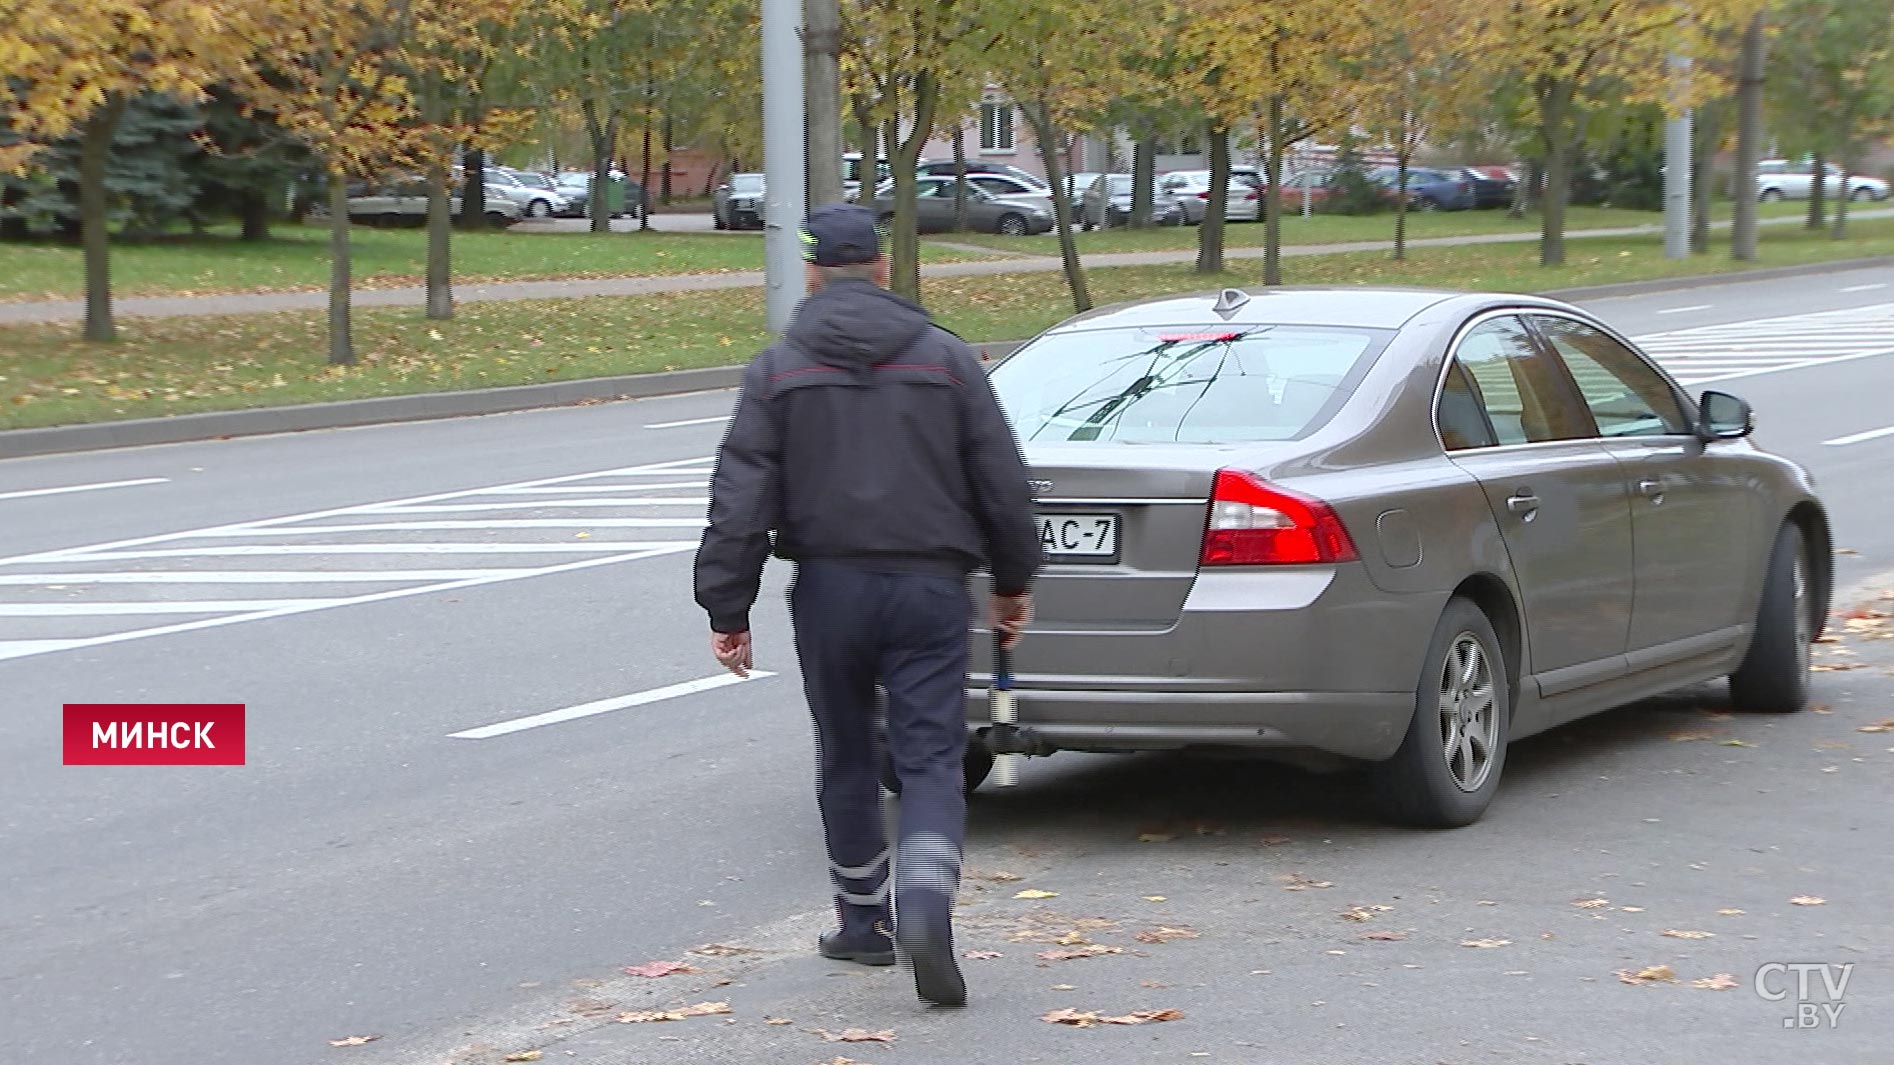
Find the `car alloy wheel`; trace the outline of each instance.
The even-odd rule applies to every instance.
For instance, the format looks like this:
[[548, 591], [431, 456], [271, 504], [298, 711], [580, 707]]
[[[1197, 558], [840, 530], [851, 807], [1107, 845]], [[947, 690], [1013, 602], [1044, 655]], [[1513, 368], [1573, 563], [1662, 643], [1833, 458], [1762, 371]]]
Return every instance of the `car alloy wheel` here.
[[1470, 631], [1457, 635], [1441, 669], [1439, 700], [1439, 737], [1449, 779], [1464, 792], [1477, 792], [1491, 771], [1498, 740], [1498, 705], [1493, 678], [1492, 665], [1480, 640]]
[[549, 202], [542, 199], [535, 199], [530, 203], [527, 214], [531, 217], [537, 219], [547, 218], [552, 214]]
[[1784, 199], [1784, 195], [1781, 190], [1772, 188], [1763, 190], [1760, 194], [1759, 199], [1763, 202], [1779, 202]]
[[1008, 213], [1000, 218], [996, 230], [1000, 235], [1015, 236], [1024, 236], [1027, 232], [1027, 222], [1023, 216], [1013, 213]]

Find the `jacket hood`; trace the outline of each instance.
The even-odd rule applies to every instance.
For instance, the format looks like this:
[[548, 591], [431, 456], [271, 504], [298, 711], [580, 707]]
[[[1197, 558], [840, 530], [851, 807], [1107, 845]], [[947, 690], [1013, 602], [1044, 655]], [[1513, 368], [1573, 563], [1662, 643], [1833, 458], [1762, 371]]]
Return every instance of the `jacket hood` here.
[[911, 346], [930, 325], [928, 313], [917, 305], [870, 282], [844, 279], [825, 286], [802, 301], [786, 335], [822, 364], [846, 368], [869, 366], [889, 361]]

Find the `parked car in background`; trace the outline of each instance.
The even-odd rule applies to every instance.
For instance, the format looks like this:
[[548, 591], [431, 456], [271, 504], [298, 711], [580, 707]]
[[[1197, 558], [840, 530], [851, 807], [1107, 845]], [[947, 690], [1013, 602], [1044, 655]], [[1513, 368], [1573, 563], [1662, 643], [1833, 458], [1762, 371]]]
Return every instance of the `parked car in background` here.
[[1320, 210], [1332, 194], [1330, 180], [1333, 172], [1327, 169], [1310, 168], [1297, 171], [1284, 178], [1281, 201], [1283, 211], [1299, 212], [1305, 203], [1313, 210]]
[[[1188, 224], [1200, 224], [1206, 216], [1210, 194], [1211, 173], [1208, 169], [1166, 172], [1157, 179], [1157, 188], [1167, 195], [1179, 201], [1185, 210]], [[1258, 221], [1262, 216], [1262, 180], [1253, 168], [1232, 169], [1226, 200], [1225, 219], [1233, 221]]]
[[[842, 171], [845, 199], [855, 201], [858, 197], [863, 184], [864, 157], [859, 153], [846, 153], [843, 158]], [[891, 176], [892, 172], [886, 159], [877, 160], [876, 173], [870, 187], [876, 186]]]
[[763, 173], [737, 173], [713, 192], [713, 227], [718, 230], [759, 229], [764, 228], [766, 182]]
[[[566, 171], [558, 175], [555, 182], [561, 193], [577, 205], [576, 217], [590, 217], [589, 204], [593, 174], [589, 171]], [[608, 175], [611, 181], [623, 188], [623, 199], [611, 216], [638, 218], [649, 208], [649, 200], [639, 183], [626, 180], [623, 172], [613, 168]]]
[[[1424, 211], [1445, 210], [1467, 210], [1474, 206], [1473, 182], [1462, 174], [1428, 168], [1415, 167], [1407, 169], [1405, 190], [1410, 208]], [[1368, 171], [1368, 177], [1391, 190], [1395, 188], [1400, 173], [1396, 167], [1380, 167]]]
[[[1043, 233], [1053, 228], [1054, 222], [1050, 201], [1046, 195], [997, 195], [969, 181], [967, 188], [966, 212], [968, 228], [1005, 235], [1025, 235]], [[955, 218], [956, 181], [953, 177], [923, 176], [917, 179], [917, 229], [925, 234], [953, 230]], [[883, 183], [871, 205], [884, 223], [892, 219], [894, 211], [893, 181]]]
[[538, 219], [551, 217], [568, 209], [568, 205], [557, 191], [555, 183], [538, 174], [531, 174], [500, 166], [487, 166], [484, 171], [488, 188], [498, 188], [501, 194], [517, 203], [526, 217]]
[[1102, 174], [1095, 172], [1080, 172], [1067, 175], [1065, 179], [1068, 203], [1074, 220], [1077, 220], [1081, 212], [1085, 195]]
[[1478, 208], [1508, 207], [1512, 204], [1518, 184], [1517, 177], [1505, 167], [1486, 165], [1459, 168], [1456, 172], [1473, 184], [1473, 207]]
[[[1133, 215], [1133, 174], [1100, 174], [1084, 193], [1079, 213], [1080, 229], [1108, 228], [1128, 225]], [[1154, 225], [1186, 225], [1188, 220], [1183, 204], [1175, 197], [1154, 186], [1152, 207], [1145, 222]]]
[[985, 776], [993, 753], [1246, 749], [1331, 767], [1360, 765], [1393, 820], [1443, 828], [1477, 821], [1500, 786], [1510, 742], [1634, 700], [1728, 676], [1729, 705], [1738, 712], [1789, 713], [1807, 705], [1813, 648], [1827, 620], [1835, 573], [1829, 523], [1807, 470], [1756, 445], [1749, 405], [1718, 390], [1692, 396], [1632, 343], [1578, 306], [1525, 295], [1336, 288], [1195, 294], [1096, 309], [1051, 328], [996, 365], [990, 381], [1028, 463], [1047, 558], [1035, 582], [1032, 634], [1011, 653], [1017, 725], [996, 727], [989, 715], [991, 636], [976, 630], [967, 682], [968, 786]]
[[[1815, 178], [1812, 164], [1776, 159], [1759, 163], [1756, 185], [1758, 198], [1765, 202], [1789, 199], [1808, 199], [1812, 194]], [[1886, 199], [1891, 194], [1888, 182], [1870, 177], [1850, 176], [1848, 180], [1848, 197], [1857, 201]], [[1825, 167], [1824, 194], [1832, 198], [1838, 196], [1842, 188], [1842, 171], [1830, 165]]]
[[[389, 228], [423, 226], [427, 220], [427, 186], [424, 178], [408, 177], [353, 189], [347, 200], [350, 222]], [[521, 221], [524, 215], [518, 202], [506, 195], [504, 186], [487, 184], [485, 200], [485, 217], [494, 227], [505, 227]], [[450, 197], [450, 210], [458, 215], [462, 198], [457, 194]]]
[[[964, 163], [964, 172], [970, 175], [979, 174], [1000, 175], [1011, 178], [1037, 190], [1043, 195], [1050, 195], [1050, 187], [1044, 179], [1029, 172], [1007, 164], [987, 161], [969, 160]], [[956, 164], [951, 160], [922, 160], [916, 170], [920, 175], [953, 177], [956, 172]]]

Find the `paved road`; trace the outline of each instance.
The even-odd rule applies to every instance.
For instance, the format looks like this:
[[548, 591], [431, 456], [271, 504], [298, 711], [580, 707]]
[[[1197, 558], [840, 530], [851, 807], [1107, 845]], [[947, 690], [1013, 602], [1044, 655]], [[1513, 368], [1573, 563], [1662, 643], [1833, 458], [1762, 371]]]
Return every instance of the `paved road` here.
[[[602, 296], [625, 296], [714, 289], [761, 287], [767, 282], [763, 271], [513, 282], [455, 285], [455, 301], [466, 303]], [[323, 290], [177, 297], [130, 297], [114, 300], [114, 313], [129, 317], [169, 317], [313, 310], [327, 306]], [[923, 265], [922, 275], [932, 277], [1054, 272], [1063, 268], [1057, 256], [1007, 255], [982, 248], [968, 249], [995, 255], [991, 259]], [[85, 306], [79, 299], [33, 302], [0, 302], [0, 324], [82, 320]], [[1093, 254], [1085, 257], [1087, 267], [1164, 265], [1194, 261], [1195, 250]], [[424, 287], [357, 290], [352, 299], [357, 306], [419, 306], [426, 300]], [[1537, 242], [1537, 231], [1409, 239], [1409, 247]], [[1285, 245], [1281, 250], [1284, 257], [1389, 250], [1392, 241], [1358, 241], [1337, 243]], [[1567, 234], [1570, 239], [1625, 237], [1661, 231], [1656, 224], [1575, 231]], [[1226, 257], [1233, 260], [1262, 259], [1266, 250], [1259, 246], [1228, 248]], [[1894, 207], [1852, 211], [1854, 219], [1894, 217]], [[664, 216], [654, 216], [654, 224], [662, 229], [674, 224], [682, 231], [693, 231], [694, 222], [659, 222]], [[1798, 224], [1798, 217], [1763, 218], [1762, 225]], [[576, 220], [552, 220], [533, 226], [577, 226]], [[622, 219], [614, 225], [630, 227], [637, 223]], [[708, 218], [704, 216], [667, 216], [676, 219]], [[1726, 229], [1726, 221], [1712, 226]]]
[[[1894, 707], [1894, 641], [1833, 644], [1816, 691], [1830, 712], [1768, 721], [1707, 716], [1714, 692], [1685, 693], [1526, 741], [1509, 762], [1507, 788], [1485, 823], [1451, 835], [1379, 827], [1348, 782], [1244, 763], [1066, 755], [1027, 767], [1025, 787], [974, 804], [972, 868], [1021, 880], [970, 878], [966, 946], [1004, 955], [969, 964], [978, 1001], [967, 1016], [922, 1014], [894, 974], [847, 972], [807, 956], [824, 902], [803, 721], [775, 569], [758, 615], [759, 665], [782, 675], [647, 702], [620, 699], [714, 677], [688, 591], [689, 525], [730, 394], [712, 394], [470, 419], [0, 462], [0, 578], [0, 634], [0, 980], [0, 1041], [18, 1061], [143, 1065], [481, 1062], [544, 1043], [547, 1061], [698, 1062], [1155, 1060], [1383, 1062], [1883, 1061], [1894, 1039], [1886, 794], [1894, 734], [1859, 733]], [[1598, 301], [1597, 309], [1703, 385], [1717, 380], [1756, 402], [1762, 442], [1811, 465], [1834, 510], [1844, 583], [1867, 594], [1894, 586], [1894, 435], [1861, 436], [1894, 425], [1885, 327], [1894, 269]], [[250, 765], [231, 769], [79, 769], [57, 765], [61, 702], [243, 700], [250, 711]], [[1859, 962], [1836, 1030], [1785, 1031], [1794, 1001], [1764, 1001], [1749, 984], [1768, 961]], [[1065, 1006], [1108, 1013], [1176, 1007], [1177, 1022], [1074, 1032], [1036, 1019]], [[593, 1013], [728, 1000], [736, 1014], [661, 1024], [599, 1025]], [[1124, 953], [1042, 964], [1034, 955], [1072, 931]], [[622, 966], [687, 956], [707, 972], [647, 981]], [[1706, 335], [1754, 346], [1739, 361], [1691, 368]], [[829, 1044], [810, 1030], [895, 1029], [895, 1046]], [[1629, 987], [1612, 973], [1662, 963], [1683, 982]], [[1159, 944], [1134, 937], [1166, 926], [1198, 933]], [[1727, 992], [1689, 986], [1723, 972], [1743, 985]], [[351, 1034], [381, 1037], [360, 1049], [329, 1046]], [[1058, 893], [1041, 903], [1013, 899], [1022, 887]], [[688, 955], [708, 943], [755, 953]]]

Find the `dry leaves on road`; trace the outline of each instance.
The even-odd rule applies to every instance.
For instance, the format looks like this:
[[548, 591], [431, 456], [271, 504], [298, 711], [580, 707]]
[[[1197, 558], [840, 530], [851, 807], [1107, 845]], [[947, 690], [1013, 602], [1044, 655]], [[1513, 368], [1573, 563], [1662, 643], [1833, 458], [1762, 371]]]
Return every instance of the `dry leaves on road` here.
[[1758, 745], [1739, 739], [1729, 739], [1722, 741], [1722, 745], [1727, 746], [1747, 748], [1754, 748]]
[[1199, 938], [1199, 933], [1187, 927], [1175, 927], [1161, 926], [1157, 928], [1138, 932], [1134, 938], [1141, 942], [1157, 944], [1180, 939], [1194, 939]]
[[1345, 920], [1359, 922], [1364, 922], [1370, 920], [1379, 913], [1391, 912], [1392, 907], [1384, 905], [1373, 904], [1362, 906], [1353, 906], [1343, 911], [1338, 915]]
[[1802, 906], [1813, 906], [1824, 905], [1827, 900], [1817, 896], [1804, 895], [1794, 897], [1789, 900], [1793, 905]]
[[1464, 940], [1460, 943], [1463, 947], [1476, 948], [1496, 948], [1511, 945], [1511, 940], [1500, 938], [1483, 938], [1477, 939]]
[[1138, 841], [1144, 843], [1159, 843], [1171, 841], [1174, 837], [1171, 833], [1163, 832], [1142, 832], [1137, 837]]
[[1614, 973], [1624, 984], [1641, 985], [1668, 982], [1676, 983], [1676, 975], [1670, 966], [1661, 964], [1647, 967], [1640, 970], [1618, 970]]
[[656, 978], [679, 974], [695, 974], [704, 971], [686, 963], [669, 961], [653, 961], [641, 965], [625, 967], [623, 971], [629, 975], [651, 978]]
[[1292, 838], [1278, 835], [1262, 836], [1259, 841], [1264, 846], [1276, 846], [1285, 845], [1291, 843]]
[[1885, 719], [1874, 724], [1858, 727], [1856, 731], [1864, 733], [1877, 733], [1894, 732], [1894, 719]]
[[1704, 730], [1684, 730], [1671, 733], [1669, 737], [1674, 742], [1703, 741], [1717, 739], [1720, 733]]
[[970, 960], [986, 960], [997, 959], [1003, 957], [1002, 952], [991, 950], [970, 950], [963, 953], [963, 958]]
[[1712, 938], [1715, 934], [1707, 931], [1691, 930], [1667, 929], [1660, 932], [1662, 936], [1681, 939], [1698, 940]]
[[966, 874], [968, 879], [977, 879], [1000, 883], [1009, 883], [1023, 880], [1024, 876], [1003, 870], [990, 871], [970, 871]]
[[1113, 954], [1124, 954], [1124, 947], [1095, 944], [1089, 944], [1078, 948], [1049, 950], [1038, 952], [1036, 957], [1045, 961], [1064, 961]]
[[1408, 933], [1401, 931], [1375, 931], [1366, 933], [1357, 938], [1366, 941], [1386, 941], [1391, 942], [1402, 941], [1408, 939]]
[[685, 1020], [692, 1017], [731, 1013], [732, 1011], [727, 1002], [704, 1002], [672, 1010], [656, 1010], [630, 1011], [619, 1014], [616, 1018], [617, 1023], [641, 1023]]
[[1573, 900], [1572, 905], [1582, 909], [1594, 909], [1606, 907], [1610, 905], [1609, 899], [1600, 897], [1593, 897]]
[[1292, 872], [1287, 874], [1279, 875], [1276, 879], [1282, 882], [1285, 890], [1296, 891], [1312, 889], [1323, 889], [1332, 887], [1333, 883], [1329, 881], [1312, 879], [1299, 872]]
[[1028, 900], [1038, 900], [1054, 898], [1058, 897], [1058, 893], [1036, 889], [1025, 889], [1016, 893], [1012, 898]]
[[783, 1026], [790, 1025], [795, 1022], [789, 1018], [765, 1016], [764, 1020], [766, 1025], [775, 1026]]
[[1708, 978], [1704, 978], [1693, 981], [1691, 985], [1693, 988], [1715, 990], [1728, 990], [1740, 986], [1732, 974], [1720, 973]]
[[693, 949], [690, 953], [713, 957], [722, 957], [760, 953], [759, 951], [745, 947], [721, 944], [711, 944]]
[[543, 1050], [534, 1049], [506, 1055], [502, 1060], [508, 1063], [540, 1061], [543, 1057]]
[[827, 1062], [819, 1062], [815, 1065], [870, 1065], [870, 1063], [858, 1061], [854, 1059], [838, 1055]]
[[347, 1047], [358, 1046], [381, 1039], [380, 1035], [354, 1035], [339, 1039], [329, 1041], [330, 1045], [336, 1047]]
[[827, 1042], [846, 1042], [850, 1043], [871, 1042], [890, 1044], [896, 1041], [896, 1034], [894, 1030], [869, 1031], [861, 1028], [849, 1028], [839, 1033], [833, 1033], [823, 1029], [812, 1030], [812, 1034], [820, 1035]]
[[1118, 1016], [1101, 1016], [1095, 1012], [1065, 1008], [1042, 1015], [1041, 1019], [1050, 1023], [1086, 1028], [1101, 1024], [1114, 1025], [1132, 1025], [1173, 1021], [1184, 1018], [1182, 1011], [1175, 1009], [1141, 1010]]
[[1718, 915], [1727, 916], [1745, 915], [1746, 911], [1736, 908], [1729, 908], [1721, 908], [1716, 911]]
[[1811, 672], [1824, 672], [1849, 671], [1864, 668], [1861, 663], [1836, 663], [1825, 662], [1812, 664], [1809, 668]]

